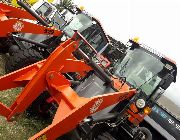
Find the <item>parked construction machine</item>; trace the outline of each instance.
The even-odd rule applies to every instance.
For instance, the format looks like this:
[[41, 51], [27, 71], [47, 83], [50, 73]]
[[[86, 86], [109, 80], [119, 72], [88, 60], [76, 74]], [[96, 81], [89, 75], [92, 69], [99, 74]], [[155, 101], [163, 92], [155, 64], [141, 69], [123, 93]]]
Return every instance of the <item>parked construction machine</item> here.
[[[5, 28], [1, 34], [1, 47], [0, 49], [3, 54], [9, 52], [10, 56], [6, 64], [6, 69], [7, 73], [16, 70], [25, 66], [31, 64], [48, 57], [53, 50], [57, 47], [59, 43], [64, 41], [69, 38], [74, 34], [74, 30], [78, 30], [88, 41], [94, 48], [96, 53], [101, 53], [105, 47], [107, 47], [109, 43], [109, 40], [101, 25], [99, 21], [84, 11], [82, 11], [76, 6], [72, 9], [65, 9], [60, 13], [55, 6], [51, 4], [44, 0], [38, 2], [32, 7], [26, 4], [22, 1], [18, 1], [19, 5], [20, 5], [27, 11], [1, 3], [0, 8], [2, 12], [2, 19], [0, 23], [2, 27], [5, 24], [7, 24], [7, 28]], [[63, 35], [59, 36], [59, 30], [63, 31]], [[83, 49], [84, 44], [81, 44], [81, 45]]]
[[[16, 39], [15, 35], [18, 35], [22, 33], [27, 33], [40, 34], [56, 36], [61, 32], [52, 27], [49, 27], [47, 23], [39, 16], [31, 10], [31, 12], [30, 13], [26, 11], [19, 8], [16, 8], [3, 3], [0, 3], [0, 8], [1, 16], [0, 21], [1, 27], [5, 27], [7, 28], [3, 28], [0, 33], [0, 38], [1, 48], [0, 46], [1, 53], [4, 53], [9, 52], [11, 56], [12, 52], [10, 52], [11, 48], [23, 48], [23, 45], [20, 39], [21, 38]], [[26, 7], [26, 8], [30, 8], [29, 7], [22, 2]], [[38, 21], [41, 24], [37, 24]], [[47, 26], [42, 26], [42, 25], [46, 25]], [[16, 49], [11, 49], [14, 50]]]
[[[0, 90], [4, 90], [17, 87], [24, 87], [21, 93], [9, 108], [0, 102], [0, 114], [10, 120], [15, 116], [26, 110], [36, 111], [43, 116], [49, 116], [53, 123], [29, 139], [34, 140], [53, 140], [57, 138], [62, 139], [77, 140], [81, 139], [86, 140], [104, 140], [108, 139], [117, 140], [121, 138], [128, 139], [151, 139], [151, 134], [149, 130], [143, 127], [139, 127], [145, 116], [149, 114], [155, 102], [164, 92], [169, 87], [171, 83], [176, 81], [177, 68], [175, 63], [169, 59], [153, 50], [139, 43], [135, 40], [130, 40], [127, 44], [128, 49], [122, 54], [120, 48], [115, 45], [110, 45], [107, 37], [98, 21], [80, 10], [76, 11], [70, 21], [60, 22], [59, 20], [63, 14], [58, 12], [60, 16], [53, 18], [49, 21], [45, 19], [48, 14], [44, 17], [42, 12], [39, 12], [40, 16], [27, 5], [21, 2], [20, 3], [27, 11], [9, 6], [2, 3], [0, 5], [1, 13], [0, 24], [7, 27], [0, 31], [2, 49], [9, 50], [12, 45], [18, 46], [18, 51], [11, 56], [17, 62], [12, 64], [20, 64], [13, 67], [10, 71], [15, 71], [4, 76], [0, 77]], [[43, 34], [50, 37], [49, 38], [39, 42], [29, 38], [22, 33]], [[52, 22], [54, 26], [49, 28], [52, 19], [58, 20], [57, 25], [60, 23], [66, 23], [58, 29], [55, 25], [56, 22]], [[24, 45], [23, 41], [27, 43], [34, 44], [22, 49]], [[64, 16], [68, 13], [74, 11], [64, 12]], [[34, 61], [26, 62], [31, 59], [34, 58]], [[19, 52], [24, 52], [21, 56]], [[20, 59], [22, 55], [24, 59]]]
[[[139, 127], [139, 123], [143, 121], [144, 117], [151, 112], [153, 104], [176, 79], [177, 68], [175, 63], [162, 55], [147, 47], [132, 40], [129, 41], [127, 53], [122, 60], [116, 62], [111, 68], [111, 64], [105, 68], [102, 61], [94, 60], [94, 57], [89, 56], [79, 47], [81, 43], [85, 43], [85, 46], [94, 51], [93, 47], [88, 42], [79, 32], [75, 32], [72, 38], [59, 45], [47, 59], [34, 64], [11, 73], [0, 78], [1, 85], [0, 90], [4, 90], [21, 86], [25, 87], [12, 105], [8, 107], [1, 103], [0, 106], [0, 114], [10, 120], [16, 115], [24, 111], [44, 93], [43, 91], [47, 91], [49, 95], [43, 103], [49, 104], [46, 112], [54, 112], [52, 124], [30, 138], [30, 140], [52, 140], [57, 138], [64, 139], [71, 139], [76, 140], [83, 139], [94, 140], [119, 139], [123, 137], [126, 139], [151, 139], [151, 133], [145, 128]], [[70, 79], [66, 78], [65, 74], [70, 72], [74, 72], [78, 73], [85, 78], [78, 80]], [[76, 52], [82, 59], [78, 61], [73, 52]], [[42, 105], [39, 102], [37, 108], [41, 109]]]

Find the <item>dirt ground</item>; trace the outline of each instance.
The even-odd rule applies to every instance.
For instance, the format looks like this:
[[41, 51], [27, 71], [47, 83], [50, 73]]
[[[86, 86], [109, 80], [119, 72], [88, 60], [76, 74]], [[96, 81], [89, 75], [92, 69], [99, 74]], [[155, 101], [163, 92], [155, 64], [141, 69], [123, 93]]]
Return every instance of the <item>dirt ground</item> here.
[[[0, 116], [0, 140], [26, 140], [33, 135], [41, 130], [45, 127], [47, 123], [45, 121], [30, 117], [25, 113], [23, 114], [22, 114], [16, 118], [15, 119], [15, 120], [11, 122], [7, 122], [5, 117]], [[12, 89], [10, 90], [5, 90], [7, 91], [0, 92], [0, 101], [9, 106], [16, 97], [21, 90], [22, 89]], [[4, 55], [3, 54], [0, 58], [0, 75], [4, 75], [4, 62], [6, 61], [7, 57]], [[4, 86], [2, 85], [0, 85], [0, 86]]]

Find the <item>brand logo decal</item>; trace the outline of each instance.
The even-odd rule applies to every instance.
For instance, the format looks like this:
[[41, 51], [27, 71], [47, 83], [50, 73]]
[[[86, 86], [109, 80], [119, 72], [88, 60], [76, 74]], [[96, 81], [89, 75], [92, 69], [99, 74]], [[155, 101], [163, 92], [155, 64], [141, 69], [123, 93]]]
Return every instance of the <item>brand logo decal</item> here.
[[92, 114], [96, 112], [102, 103], [103, 102], [103, 98], [101, 98], [96, 101], [95, 102], [93, 105], [90, 109], [90, 113]]
[[13, 25], [13, 27], [14, 31], [18, 32], [22, 30], [24, 28], [24, 24], [22, 22], [18, 21]]

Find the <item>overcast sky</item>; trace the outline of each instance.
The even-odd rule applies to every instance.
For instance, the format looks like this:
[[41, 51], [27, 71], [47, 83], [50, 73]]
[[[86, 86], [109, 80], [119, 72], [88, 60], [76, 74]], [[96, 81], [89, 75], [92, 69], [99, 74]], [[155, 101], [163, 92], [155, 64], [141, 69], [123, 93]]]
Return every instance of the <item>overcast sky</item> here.
[[180, 0], [74, 0], [75, 3], [80, 6], [84, 6], [86, 11], [87, 11], [100, 20], [106, 32], [115, 38], [125, 43], [131, 38], [138, 37], [140, 38], [140, 42], [149, 46], [153, 48], [162, 53], [168, 57], [176, 61], [178, 66], [178, 72], [177, 83], [172, 85], [171, 86], [166, 93], [166, 97], [167, 96], [177, 104], [180, 106], [180, 46]]

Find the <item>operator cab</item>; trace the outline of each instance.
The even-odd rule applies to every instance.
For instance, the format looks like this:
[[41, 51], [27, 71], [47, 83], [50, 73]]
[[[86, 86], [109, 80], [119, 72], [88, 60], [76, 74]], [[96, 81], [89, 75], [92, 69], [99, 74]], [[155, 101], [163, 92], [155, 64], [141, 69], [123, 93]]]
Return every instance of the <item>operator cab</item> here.
[[[45, 0], [42, 0], [33, 5], [33, 10], [34, 8], [36, 12], [44, 18], [56, 28], [56, 29], [64, 31], [65, 35], [62, 40], [66, 40], [67, 38], [71, 38], [74, 34], [74, 32], [75, 30], [81, 33], [91, 45], [95, 48], [97, 52], [101, 51], [104, 47], [106, 47], [109, 42], [109, 40], [101, 26], [100, 22], [93, 17], [89, 16], [87, 12], [83, 11], [80, 10], [77, 6], [73, 6], [73, 8], [71, 9], [66, 8], [62, 11], [60, 12], [54, 5], [50, 3]], [[84, 47], [82, 48], [86, 48], [88, 47]]]
[[32, 7], [35, 11], [35, 12], [43, 17], [48, 23], [52, 23], [55, 27], [56, 28], [59, 30], [64, 26], [67, 22], [64, 17], [61, 13], [62, 12], [58, 11], [56, 7], [52, 4], [45, 0], [40, 0], [42, 1], [39, 1], [32, 6]]
[[141, 94], [142, 98], [148, 99], [157, 100], [164, 91], [169, 87], [171, 83], [176, 81], [177, 68], [175, 63], [167, 59], [167, 58], [160, 54], [150, 48], [146, 47], [145, 45], [139, 44], [131, 40], [130, 40], [128, 44], [129, 44], [129, 49], [127, 49], [126, 54], [123, 60], [119, 60], [114, 67], [114, 72], [115, 76], [120, 77], [125, 77], [127, 83], [130, 87], [135, 88], [143, 94]]
[[[52, 20], [51, 18], [53, 24], [57, 29], [61, 29], [64, 33], [64, 35], [62, 41], [67, 39], [73, 37], [75, 31], [78, 31], [90, 44], [96, 51], [95, 53], [93, 50], [86, 46], [86, 44], [82, 42], [80, 42], [80, 48], [88, 55], [92, 56], [98, 53], [100, 54], [108, 45], [109, 44], [109, 40], [101, 25], [101, 24], [98, 20], [93, 17], [92, 17], [85, 12], [86, 11], [81, 11], [77, 12], [77, 11], [73, 13], [73, 11], [69, 9], [66, 9], [62, 11], [57, 19], [53, 17]], [[54, 23], [61, 23], [60, 25]], [[63, 22], [65, 23], [62, 24], [62, 21]], [[62, 19], [63, 17], [64, 21]], [[77, 58], [79, 58], [78, 55]], [[77, 10], [77, 7], [76, 8]], [[64, 26], [61, 26], [62, 25]]]
[[47, 19], [51, 19], [54, 14], [57, 10], [58, 9], [47, 1], [45, 0], [41, 0], [37, 2], [32, 6], [32, 9], [34, 9], [36, 13], [37, 13], [41, 16]]
[[74, 31], [76, 31], [80, 32], [89, 43], [95, 48], [97, 52], [101, 51], [109, 42], [109, 41], [104, 31], [101, 26], [100, 22], [98, 22], [95, 18], [91, 17], [85, 13], [83, 12], [79, 12], [81, 13], [77, 13], [69, 23], [62, 29], [64, 32], [68, 37], [72, 37], [74, 35]]

